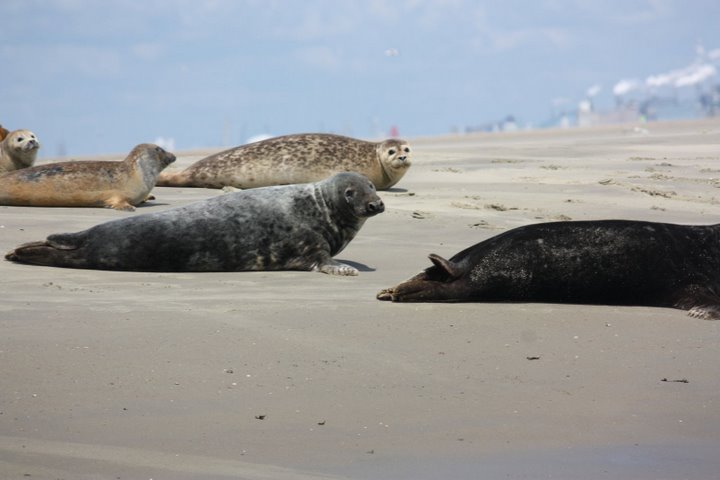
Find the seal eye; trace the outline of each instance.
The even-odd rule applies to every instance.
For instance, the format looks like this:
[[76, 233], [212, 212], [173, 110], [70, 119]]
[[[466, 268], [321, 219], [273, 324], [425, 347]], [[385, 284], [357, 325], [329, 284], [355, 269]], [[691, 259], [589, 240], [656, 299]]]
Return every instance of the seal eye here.
[[393, 149], [389, 149], [391, 150], [388, 150], [388, 155], [393, 155], [397, 152]]
[[18, 137], [17, 140], [17, 142], [22, 142], [24, 139], [24, 137]]
[[405, 147], [404, 150], [405, 153], [409, 153], [410, 151], [411, 150], [407, 147]]
[[352, 188], [347, 188], [345, 191], [345, 195], [346, 199], [351, 200], [354, 198], [355, 194], [355, 190]]

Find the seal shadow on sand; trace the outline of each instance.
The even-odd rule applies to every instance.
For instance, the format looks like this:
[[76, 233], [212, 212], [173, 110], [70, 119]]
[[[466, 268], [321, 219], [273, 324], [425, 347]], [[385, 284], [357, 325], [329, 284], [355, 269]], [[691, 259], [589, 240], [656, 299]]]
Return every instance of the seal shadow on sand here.
[[162, 206], [170, 206], [171, 204], [172, 203], [153, 200], [149, 201], [147, 201], [140, 204], [135, 207], [138, 209], [142, 209], [151, 207]]

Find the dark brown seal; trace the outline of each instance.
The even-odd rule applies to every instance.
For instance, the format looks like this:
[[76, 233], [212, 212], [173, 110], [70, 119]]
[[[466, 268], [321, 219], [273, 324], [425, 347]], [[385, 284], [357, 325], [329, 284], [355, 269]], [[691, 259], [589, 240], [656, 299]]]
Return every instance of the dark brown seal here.
[[367, 218], [383, 211], [384, 206], [368, 178], [354, 173], [342, 173], [318, 183], [256, 189], [223, 195], [182, 207], [155, 213], [129, 217], [100, 224], [82, 232], [50, 235], [46, 240], [21, 246], [6, 255], [7, 260], [24, 263], [62, 267], [117, 270], [157, 271], [311, 270], [340, 275], [357, 275], [358, 270], [333, 259], [356, 235]]
[[403, 140], [391, 139], [376, 143], [333, 134], [297, 134], [273, 138], [237, 147], [206, 157], [180, 172], [163, 172], [158, 179], [157, 186], [218, 188], [233, 187], [243, 189], [277, 185], [315, 182], [340, 172], [357, 172], [369, 178], [379, 190], [385, 190], [396, 184], [406, 172], [410, 165], [410, 145]]
[[378, 299], [399, 302], [475, 301], [480, 302], [536, 302], [667, 307], [689, 310], [691, 317], [720, 320], [720, 225], [692, 226], [624, 220], [543, 223], [513, 229], [472, 246], [447, 260], [434, 254], [430, 255], [433, 266], [395, 287], [383, 290], [377, 295]]

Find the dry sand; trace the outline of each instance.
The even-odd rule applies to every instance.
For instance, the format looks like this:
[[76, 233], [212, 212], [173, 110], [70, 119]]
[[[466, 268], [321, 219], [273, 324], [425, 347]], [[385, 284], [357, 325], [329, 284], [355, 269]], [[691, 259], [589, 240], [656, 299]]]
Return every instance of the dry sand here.
[[[0, 478], [7, 479], [416, 479], [686, 479], [718, 478], [720, 461], [720, 322], [695, 320], [674, 309], [538, 304], [392, 304], [375, 300], [375, 293], [428, 267], [427, 253], [448, 255], [509, 228], [548, 220], [618, 218], [705, 224], [720, 220], [720, 120], [414, 139], [414, 165], [395, 190], [382, 193], [388, 211], [368, 221], [358, 236], [338, 257], [361, 268], [359, 277], [341, 278], [307, 272], [176, 274], [88, 271], [26, 266], [0, 261]], [[0, 207], [0, 252], [54, 233], [84, 229], [106, 220], [161, 210], [223, 193], [202, 189], [155, 188], [156, 200], [133, 213], [99, 209]], [[193, 162], [208, 152], [180, 153], [177, 168]]]

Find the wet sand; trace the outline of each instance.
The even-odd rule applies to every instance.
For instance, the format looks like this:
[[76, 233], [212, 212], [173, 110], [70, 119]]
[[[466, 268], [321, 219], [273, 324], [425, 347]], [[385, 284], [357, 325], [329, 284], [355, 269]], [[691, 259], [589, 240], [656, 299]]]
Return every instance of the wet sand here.
[[[720, 120], [411, 139], [415, 164], [395, 189], [381, 194], [388, 210], [368, 221], [354, 241], [337, 258], [361, 268], [359, 277], [341, 278], [311, 272], [175, 274], [73, 270], [0, 263], [0, 478], [17, 479], [438, 479], [715, 478], [720, 467], [720, 323], [694, 319], [674, 309], [540, 304], [392, 304], [375, 300], [375, 294], [429, 267], [427, 253], [449, 255], [510, 228], [541, 221], [615, 218], [702, 224], [720, 222]], [[157, 199], [131, 213], [102, 209], [0, 207], [0, 249], [3, 253], [22, 243], [46, 238], [47, 234], [81, 230], [106, 220], [162, 210], [223, 193], [215, 190], [159, 187], [153, 192]], [[210, 151], [178, 152], [177, 169], [205, 156]]]

